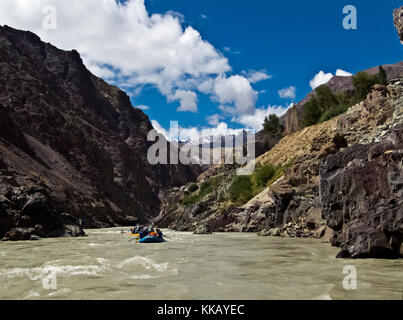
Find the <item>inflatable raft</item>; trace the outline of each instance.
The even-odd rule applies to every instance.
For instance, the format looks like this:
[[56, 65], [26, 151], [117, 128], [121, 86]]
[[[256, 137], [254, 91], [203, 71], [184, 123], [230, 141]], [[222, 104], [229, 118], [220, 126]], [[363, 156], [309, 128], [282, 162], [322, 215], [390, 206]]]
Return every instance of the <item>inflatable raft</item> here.
[[155, 236], [147, 236], [143, 238], [138, 240], [139, 243], [161, 243], [166, 241], [162, 238]]
[[134, 237], [138, 237], [141, 235], [138, 233], [133, 233], [130, 231], [125, 232], [127, 231], [121, 231], [121, 235], [122, 234], [128, 235]]
[[138, 233], [129, 233], [129, 235], [134, 237], [138, 237], [141, 235]]

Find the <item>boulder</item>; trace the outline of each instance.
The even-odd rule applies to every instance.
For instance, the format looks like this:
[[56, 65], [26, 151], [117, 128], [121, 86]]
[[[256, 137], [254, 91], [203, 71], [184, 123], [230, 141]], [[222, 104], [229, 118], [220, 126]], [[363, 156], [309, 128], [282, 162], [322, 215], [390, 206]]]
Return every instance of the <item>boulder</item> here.
[[30, 240], [49, 237], [58, 237], [69, 236], [74, 237], [81, 236], [85, 236], [82, 226], [79, 220], [67, 213], [58, 213], [59, 204], [55, 202], [45, 189], [35, 186], [13, 187], [0, 188], [0, 238], [13, 241], [22, 240]]
[[82, 229], [78, 220], [72, 216], [66, 213], [62, 213], [57, 215], [57, 217], [59, 228], [51, 232], [46, 235], [48, 237], [75, 237], [86, 236], [85, 232]]
[[199, 225], [196, 229], [194, 233], [194, 234], [199, 235], [205, 235], [212, 234], [212, 232], [209, 226], [205, 224], [201, 225]]
[[28, 229], [20, 228], [13, 228], [6, 233], [2, 240], [5, 241], [14, 241], [31, 240], [32, 236], [32, 232], [35, 230], [32, 228]]
[[318, 228], [318, 229], [314, 231], [314, 237], [318, 239], [322, 238], [325, 234], [327, 227], [326, 225], [322, 225], [322, 226]]
[[269, 230], [267, 235], [269, 236], [278, 237], [281, 235], [281, 229], [279, 228], [274, 228]]

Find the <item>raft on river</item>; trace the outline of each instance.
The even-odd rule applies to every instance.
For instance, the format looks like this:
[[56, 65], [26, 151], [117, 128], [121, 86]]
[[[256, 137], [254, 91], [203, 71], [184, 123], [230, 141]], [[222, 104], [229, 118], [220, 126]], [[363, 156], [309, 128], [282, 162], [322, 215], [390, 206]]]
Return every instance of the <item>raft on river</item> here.
[[150, 235], [138, 240], [139, 243], [161, 243], [166, 241], [162, 238], [154, 235]]
[[142, 238], [140, 238], [141, 233], [140, 235], [139, 233], [125, 232], [122, 231], [122, 234], [129, 234], [127, 235], [137, 238], [129, 241], [130, 242], [136, 239], [136, 242], [141, 243], [161, 243], [166, 241], [161, 237], [157, 236], [156, 233], [152, 232], [152, 233]]

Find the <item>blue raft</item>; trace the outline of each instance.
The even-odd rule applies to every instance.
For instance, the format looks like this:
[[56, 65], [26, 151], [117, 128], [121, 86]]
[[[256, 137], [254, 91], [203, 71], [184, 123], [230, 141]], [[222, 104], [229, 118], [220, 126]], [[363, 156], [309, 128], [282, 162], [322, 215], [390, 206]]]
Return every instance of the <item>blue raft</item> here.
[[138, 240], [139, 243], [161, 243], [166, 241], [162, 238], [155, 236], [147, 236], [143, 238]]

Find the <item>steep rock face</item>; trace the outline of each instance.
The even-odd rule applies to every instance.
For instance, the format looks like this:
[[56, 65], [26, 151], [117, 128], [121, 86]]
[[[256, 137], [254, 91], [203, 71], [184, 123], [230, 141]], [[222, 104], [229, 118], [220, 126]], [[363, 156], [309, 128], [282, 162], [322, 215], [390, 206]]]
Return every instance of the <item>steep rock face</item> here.
[[154, 224], [160, 227], [168, 227], [180, 231], [194, 231], [199, 228], [208, 228], [212, 231], [232, 231], [227, 226], [227, 220], [223, 217], [221, 206], [223, 202], [222, 196], [227, 188], [234, 174], [235, 166], [229, 165], [219, 165], [211, 167], [198, 177], [199, 189], [202, 183], [211, 179], [219, 179], [219, 183], [217, 183], [207, 195], [193, 204], [185, 205], [181, 204], [181, 199], [189, 192], [190, 186], [188, 185], [181, 188], [174, 188], [167, 193], [162, 203], [160, 215], [154, 219]]
[[[12, 188], [10, 195], [20, 195], [28, 202], [29, 195], [24, 188], [34, 188], [41, 186], [46, 192], [42, 193], [48, 200], [49, 211], [60, 213], [66, 212], [80, 219], [84, 227], [97, 227], [132, 224], [138, 221], [143, 222], [158, 214], [160, 202], [158, 195], [161, 187], [184, 184], [195, 179], [201, 171], [198, 167], [186, 166], [150, 166], [146, 160], [147, 151], [151, 143], [147, 141], [147, 135], [152, 126], [147, 116], [140, 110], [133, 108], [128, 97], [124, 92], [94, 76], [85, 68], [77, 51], [63, 51], [43, 42], [33, 33], [20, 31], [7, 27], [0, 27], [0, 112], [2, 116], [0, 122], [1, 143], [0, 150], [0, 196], [7, 198], [4, 193], [6, 188]], [[25, 204], [19, 203], [7, 209], [14, 214], [14, 221], [10, 228], [19, 227], [21, 221], [17, 217]], [[36, 226], [29, 223], [26, 228]], [[0, 237], [5, 236], [2, 230]]]
[[259, 156], [263, 154], [272, 148], [278, 143], [281, 138], [281, 137], [268, 134], [263, 130], [262, 130], [255, 135], [255, 152], [256, 156]]
[[9, 115], [8, 111], [0, 103], [0, 139], [4, 142], [8, 142], [9, 144], [19, 148], [27, 153], [31, 153], [32, 155], [32, 150], [31, 150], [25, 137], [12, 120]]
[[324, 217], [329, 225], [334, 231], [334, 235], [331, 240], [333, 245], [343, 247], [338, 256], [357, 258], [378, 257], [395, 258], [400, 256], [403, 237], [403, 123], [388, 132], [380, 143], [365, 145], [356, 145], [334, 155], [329, 156], [321, 165], [320, 172], [320, 191]]
[[[310, 127], [284, 138], [281, 142], [268, 153], [262, 156], [258, 161], [273, 163], [285, 163], [291, 157], [295, 157], [294, 164], [285, 174], [281, 181], [271, 187], [266, 191], [269, 196], [270, 201], [258, 201], [260, 208], [267, 206], [273, 211], [272, 218], [266, 220], [278, 222], [266, 225], [263, 234], [269, 235], [275, 232], [269, 228], [281, 228], [289, 234], [298, 236], [298, 230], [314, 217], [314, 213], [322, 210], [322, 201], [319, 186], [319, 181], [326, 181], [327, 177], [322, 177], [323, 172], [320, 171], [320, 163], [329, 157], [335, 157], [343, 152], [346, 147], [364, 144], [369, 146], [382, 140], [396, 126], [403, 123], [403, 81], [394, 82], [387, 86], [376, 85], [373, 90], [363, 102], [350, 108], [346, 113], [325, 123], [316, 126]], [[329, 231], [319, 219], [316, 223], [315, 231], [310, 228], [314, 234], [325, 232], [329, 235], [330, 229], [336, 233], [340, 231], [327, 219]], [[276, 190], [290, 190], [283, 195]], [[288, 230], [283, 225], [291, 223]], [[251, 211], [251, 217], [258, 213]], [[342, 245], [334, 240], [333, 244]], [[277, 205], [282, 209], [276, 210]], [[335, 208], [328, 208], [330, 212]], [[348, 188], [344, 185], [339, 188]]]
[[395, 9], [393, 13], [394, 20], [394, 24], [397, 30], [401, 42], [403, 45], [403, 5], [402, 7]]

